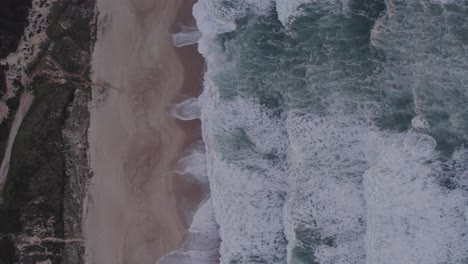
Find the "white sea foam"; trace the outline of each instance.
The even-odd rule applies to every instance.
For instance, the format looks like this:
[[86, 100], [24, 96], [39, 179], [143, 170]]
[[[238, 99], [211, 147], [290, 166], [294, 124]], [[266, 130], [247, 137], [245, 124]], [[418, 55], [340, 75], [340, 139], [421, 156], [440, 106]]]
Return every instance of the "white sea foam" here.
[[[304, 246], [305, 241], [311, 241], [314, 236], [316, 240], [329, 241], [328, 245], [323, 242], [315, 241], [316, 245], [307, 245], [305, 250], [314, 255], [320, 263], [362, 263], [365, 258], [364, 252], [365, 214], [365, 202], [363, 198], [362, 179], [361, 175], [367, 169], [362, 144], [369, 130], [362, 121], [352, 117], [347, 117], [340, 115], [329, 117], [323, 117], [291, 113], [288, 117], [287, 125], [290, 145], [289, 155], [290, 169], [288, 180], [289, 188], [288, 192], [289, 196], [285, 209], [285, 221], [289, 222], [288, 249], [288, 263], [296, 263], [291, 250], [298, 246]], [[303, 231], [300, 237], [293, 233], [298, 228]]]
[[[220, 103], [218, 89], [206, 74], [205, 89], [200, 99], [202, 107], [202, 127], [204, 141], [207, 145], [207, 159], [211, 193], [214, 205], [216, 219], [220, 226], [221, 248], [220, 246], [221, 263], [228, 263], [233, 260], [242, 263], [248, 263], [257, 257], [261, 260], [271, 263], [285, 258], [284, 240], [282, 219], [281, 214], [284, 201], [284, 172], [281, 165], [264, 159], [264, 154], [284, 151], [285, 145], [284, 128], [272, 118], [256, 103], [239, 98], [233, 101]], [[234, 147], [230, 139], [238, 133], [238, 128], [242, 128], [250, 143], [240, 143]], [[253, 152], [252, 145], [258, 150]]]
[[198, 100], [198, 98], [192, 98], [185, 100], [172, 106], [170, 110], [170, 114], [174, 117], [181, 120], [191, 120], [200, 118], [200, 108]]
[[300, 14], [300, 12], [299, 7], [303, 4], [310, 2], [310, 0], [298, 0], [294, 1], [286, 0], [276, 0], [276, 10], [278, 14], [278, 18], [284, 26], [286, 26], [291, 22], [292, 18]]
[[201, 32], [195, 27], [191, 27], [183, 26], [181, 31], [171, 35], [173, 45], [176, 47], [181, 47], [195, 44], [201, 37]]
[[157, 264], [192, 264], [211, 263], [215, 263], [219, 256], [218, 250], [219, 246], [219, 237], [217, 225], [214, 218], [214, 211], [213, 204], [211, 199], [207, 199], [197, 211], [195, 215], [189, 231], [190, 232], [188, 237], [181, 248], [172, 252], [161, 259]]
[[461, 263], [466, 260], [468, 239], [465, 235], [468, 227], [463, 215], [468, 201], [459, 189], [451, 190], [444, 189], [435, 182], [435, 177], [440, 171], [439, 165], [436, 161], [435, 141], [429, 136], [412, 131], [407, 133], [396, 135], [389, 138], [370, 138], [368, 144], [379, 150], [377, 154], [374, 149], [371, 155], [372, 165], [364, 175], [364, 182], [367, 212], [366, 248], [367, 264], [406, 263]]
[[183, 158], [180, 159], [176, 165], [174, 172], [182, 175], [186, 175], [188, 174], [193, 177], [198, 181], [202, 183], [208, 184], [206, 164], [205, 147], [203, 142], [199, 141], [190, 146], [188, 150], [185, 154]]
[[276, 0], [276, 10], [278, 14], [278, 18], [281, 23], [286, 27], [295, 20], [295, 18], [303, 14], [302, 9], [303, 6], [307, 6], [309, 4], [319, 5], [331, 11], [336, 13], [340, 13], [344, 12], [348, 10], [348, 0], [287, 0]]
[[[288, 180], [289, 190], [289, 198], [283, 215], [288, 239], [288, 260], [294, 264], [291, 251], [294, 247], [303, 245], [294, 229], [299, 227], [315, 231], [314, 237], [325, 238], [333, 238], [333, 246], [321, 245], [311, 252], [319, 263], [363, 263], [376, 264], [399, 263], [462, 263], [468, 254], [468, 239], [465, 235], [468, 230], [468, 224], [466, 220], [467, 196], [461, 189], [448, 190], [438, 184], [436, 179], [443, 171], [435, 150], [435, 141], [430, 137], [412, 130], [406, 133], [385, 133], [372, 129], [361, 122], [338, 115], [328, 118], [315, 118], [311, 116], [288, 116], [288, 133], [290, 137], [290, 146], [291, 173]], [[464, 167], [452, 171], [462, 182], [468, 173], [468, 169]], [[464, 149], [455, 153], [452, 160], [457, 164], [463, 164]], [[458, 184], [466, 187], [466, 182]], [[360, 181], [364, 179], [364, 187]]]
[[211, 42], [215, 35], [233, 31], [236, 29], [236, 19], [246, 15], [249, 12], [260, 14], [265, 13], [273, 8], [274, 0], [236, 0], [230, 1], [229, 5], [222, 1], [200, 0], [193, 6], [193, 14], [196, 19], [197, 28], [199, 29], [202, 34], [202, 38], [198, 41], [199, 47], [199, 51], [203, 54], [206, 60], [208, 55], [214, 47]]
[[197, 27], [202, 33], [203, 37], [211, 37], [218, 34], [231, 31], [235, 29], [236, 25], [234, 20], [235, 18], [229, 15], [222, 13], [222, 10], [218, 9], [216, 5], [216, 1], [211, 1], [201, 0], [196, 3], [193, 8], [193, 14], [196, 19]]
[[[207, 145], [206, 159], [215, 219], [219, 226], [221, 263], [264, 261], [268, 263], [303, 263], [293, 261], [293, 248], [304, 245], [304, 235], [311, 235], [312, 246], [306, 249], [320, 263], [369, 263], [373, 264], [404, 263], [461, 263], [468, 254], [466, 247], [468, 240], [462, 235], [468, 232], [467, 195], [459, 189], [449, 190], [439, 186], [435, 180], [442, 170], [435, 151], [433, 139], [417, 132], [427, 128], [428, 122], [417, 116], [412, 122], [413, 129], [403, 133], [381, 132], [361, 115], [352, 116], [334, 112], [327, 116], [289, 112], [286, 120], [272, 116], [254, 100], [238, 98], [227, 100], [221, 99], [216, 84], [217, 74], [233, 67], [215, 40], [215, 35], [235, 30], [235, 20], [252, 5], [256, 13], [270, 8], [271, 1], [232, 1], [230, 7], [221, 8], [218, 1], [200, 0], [193, 11], [203, 37], [199, 41], [199, 49], [207, 61], [208, 71], [205, 76], [204, 90], [200, 100], [203, 138]], [[300, 4], [319, 1], [296, 1], [276, 0], [280, 21], [285, 25], [293, 16], [300, 15]], [[380, 48], [389, 39], [383, 28], [387, 25], [381, 21], [372, 34]], [[330, 7], [338, 11], [346, 10], [346, 1], [321, 1], [336, 5]], [[287, 155], [286, 161], [279, 158], [273, 162], [265, 157], [271, 154], [275, 156]], [[456, 153], [459, 164], [467, 157]], [[466, 170], [454, 173], [460, 177], [468, 174]], [[304, 228], [310, 233], [298, 234], [298, 228]], [[202, 259], [197, 258], [198, 263], [205, 263]]]
[[421, 116], [419, 115], [417, 116], [411, 120], [412, 127], [415, 129], [425, 129], [429, 128], [429, 124], [428, 124], [427, 120], [426, 120]]

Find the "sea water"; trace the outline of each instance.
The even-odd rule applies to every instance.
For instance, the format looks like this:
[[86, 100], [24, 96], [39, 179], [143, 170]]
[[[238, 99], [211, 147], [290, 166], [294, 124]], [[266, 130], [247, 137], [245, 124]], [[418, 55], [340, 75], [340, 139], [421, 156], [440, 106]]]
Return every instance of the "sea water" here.
[[[212, 241], [220, 242], [217, 258], [224, 264], [256, 263], [333, 264], [343, 263], [394, 264], [468, 263], [468, 53], [468, 0], [199, 0], [193, 9], [201, 36], [197, 43], [207, 63], [203, 93], [200, 98], [182, 103], [175, 113], [193, 112], [182, 116], [201, 117], [205, 149], [206, 171], [212, 196], [198, 214], [213, 215], [204, 225], [211, 226]], [[186, 254], [186, 263], [211, 263], [214, 254], [206, 254], [209, 258], [203, 260], [203, 252], [212, 252], [213, 246], [192, 258]], [[189, 111], [196, 104], [199, 108]]]

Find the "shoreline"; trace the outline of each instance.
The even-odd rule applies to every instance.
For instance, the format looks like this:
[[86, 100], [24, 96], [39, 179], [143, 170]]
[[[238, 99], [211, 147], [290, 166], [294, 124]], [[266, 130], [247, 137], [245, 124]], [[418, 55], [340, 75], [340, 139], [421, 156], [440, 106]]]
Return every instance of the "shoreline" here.
[[[184, 80], [180, 94], [175, 99], [170, 106], [190, 98], [198, 98], [202, 92], [203, 86], [203, 75], [204, 59], [198, 51], [198, 44], [194, 44], [180, 47], [174, 47], [176, 53], [184, 69]], [[178, 199], [177, 206], [180, 216], [185, 222], [187, 232], [191, 224], [193, 217], [209, 193], [209, 187], [197, 181], [192, 175], [182, 175], [175, 173], [173, 177], [176, 195]], [[177, 125], [185, 132], [185, 139], [183, 149], [176, 161], [180, 160], [184, 151], [189, 150], [194, 143], [202, 141], [201, 120], [197, 118], [192, 120], [180, 120], [173, 117], [176, 121]], [[176, 20], [171, 27], [171, 33], [179, 32], [181, 26], [196, 25], [196, 21], [192, 14], [192, 7], [198, 1], [194, 0], [184, 0], [177, 15]], [[196, 190], [193, 192], [193, 186], [197, 186]], [[184, 242], [187, 237], [188, 231], [184, 240]]]
[[[91, 112], [91, 124], [89, 132], [91, 169], [94, 173], [86, 229], [87, 263], [155, 263], [164, 255], [180, 247], [188, 234], [190, 219], [206, 192], [184, 176], [176, 175], [172, 172], [183, 151], [194, 142], [201, 139], [200, 121], [179, 121], [170, 116], [167, 111], [170, 106], [181, 99], [198, 95], [201, 91], [203, 60], [194, 47], [186, 47], [176, 50], [170, 41], [170, 34], [178, 22], [185, 23], [193, 1], [166, 1], [122, 0], [116, 4], [101, 0], [97, 2], [100, 15], [98, 26], [98, 35], [93, 58], [94, 82], [107, 82], [113, 89], [93, 89]], [[194, 74], [194, 65], [198, 65], [199, 74]]]

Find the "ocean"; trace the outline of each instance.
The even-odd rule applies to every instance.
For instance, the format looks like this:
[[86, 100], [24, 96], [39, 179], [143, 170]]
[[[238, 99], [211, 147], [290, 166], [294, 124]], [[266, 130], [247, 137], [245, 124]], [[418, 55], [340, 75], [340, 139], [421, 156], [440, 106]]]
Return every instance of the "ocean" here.
[[239, 264], [243, 263], [342, 264], [443, 264], [468, 263], [468, 0], [199, 0], [193, 11], [201, 35], [198, 46], [206, 61], [203, 95], [180, 104], [175, 111], [181, 119], [201, 118], [205, 148], [196, 147], [183, 161], [185, 171], [196, 170], [197, 178], [207, 177], [212, 194], [195, 216], [191, 237], [182, 249], [163, 259], [161, 263], [208, 263]]

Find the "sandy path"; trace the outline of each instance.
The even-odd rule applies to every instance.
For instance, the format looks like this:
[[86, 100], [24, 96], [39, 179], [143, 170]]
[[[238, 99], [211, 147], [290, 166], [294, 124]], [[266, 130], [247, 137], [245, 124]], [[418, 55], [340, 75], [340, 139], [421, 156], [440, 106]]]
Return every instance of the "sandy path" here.
[[29, 91], [24, 91], [20, 98], [20, 103], [17, 111], [15, 115], [14, 120], [9, 133], [8, 141], [3, 160], [0, 169], [0, 203], [2, 200], [1, 194], [3, 193], [3, 189], [5, 182], [6, 178], [8, 174], [12, 150], [15, 139], [22, 122], [32, 104], [33, 100], [33, 96]]
[[[100, 28], [93, 58], [94, 81], [108, 81], [115, 89], [93, 90], [93, 100], [89, 140], [91, 167], [94, 173], [91, 202], [87, 219], [86, 228], [88, 263], [111, 264], [127, 263], [132, 264], [154, 263], [163, 255], [179, 246], [186, 235], [186, 222], [176, 207], [182, 198], [176, 198], [173, 186], [172, 167], [190, 138], [187, 134], [188, 129], [195, 129], [194, 134], [199, 133], [191, 123], [185, 129], [167, 114], [167, 108], [175, 99], [179, 98], [184, 86], [184, 65], [170, 43], [169, 32], [183, 0], [98, 0], [98, 8], [100, 12]], [[190, 184], [184, 184], [185, 192], [195, 199], [200, 191], [196, 187], [190, 188]]]

